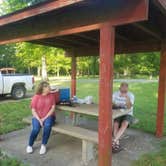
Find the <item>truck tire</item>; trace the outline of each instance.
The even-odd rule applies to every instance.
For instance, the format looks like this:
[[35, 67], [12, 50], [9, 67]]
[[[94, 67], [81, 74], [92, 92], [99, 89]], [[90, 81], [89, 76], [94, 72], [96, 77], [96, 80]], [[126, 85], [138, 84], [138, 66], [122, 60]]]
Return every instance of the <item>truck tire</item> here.
[[14, 86], [12, 90], [12, 93], [11, 94], [13, 98], [17, 100], [20, 99], [24, 98], [26, 93], [26, 90], [24, 86], [18, 85], [16, 86]]

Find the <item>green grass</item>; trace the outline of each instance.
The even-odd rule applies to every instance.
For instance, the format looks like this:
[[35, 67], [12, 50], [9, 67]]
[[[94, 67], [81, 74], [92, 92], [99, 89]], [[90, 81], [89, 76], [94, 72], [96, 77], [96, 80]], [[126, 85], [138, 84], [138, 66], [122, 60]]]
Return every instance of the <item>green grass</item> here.
[[0, 152], [0, 166], [28, 166], [22, 163], [22, 162], [17, 160], [17, 159], [9, 157], [5, 154], [1, 152], [1, 149]]
[[151, 153], [143, 155], [139, 160], [133, 162], [132, 166], [166, 166], [166, 145], [165, 140], [161, 145], [161, 150], [158, 152]]
[[20, 129], [25, 127], [26, 125], [26, 124], [22, 122], [22, 118], [27, 116], [31, 114], [29, 107], [30, 100], [23, 100], [16, 102], [0, 103], [0, 134], [3, 134], [12, 131]]

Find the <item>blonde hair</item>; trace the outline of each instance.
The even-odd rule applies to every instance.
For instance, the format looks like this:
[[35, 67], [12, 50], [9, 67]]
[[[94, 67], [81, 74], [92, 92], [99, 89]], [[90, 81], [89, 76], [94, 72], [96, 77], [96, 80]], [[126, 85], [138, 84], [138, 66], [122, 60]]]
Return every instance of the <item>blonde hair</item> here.
[[36, 89], [36, 94], [42, 94], [43, 92], [43, 88], [45, 87], [49, 87], [50, 85], [47, 81], [43, 81], [41, 82], [40, 82]]

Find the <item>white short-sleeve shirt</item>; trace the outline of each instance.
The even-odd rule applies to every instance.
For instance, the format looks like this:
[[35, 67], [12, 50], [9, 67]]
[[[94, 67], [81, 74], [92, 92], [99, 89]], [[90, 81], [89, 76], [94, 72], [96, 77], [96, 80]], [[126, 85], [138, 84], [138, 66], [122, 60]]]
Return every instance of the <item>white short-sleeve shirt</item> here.
[[[123, 97], [120, 96], [121, 92], [119, 91], [115, 92], [113, 94], [113, 103], [119, 105], [119, 104], [123, 106], [123, 105], [126, 106], [126, 99], [127, 98]], [[133, 105], [134, 105], [134, 102], [135, 98], [133, 94], [134, 93], [128, 92], [127, 93], [128, 98], [129, 96], [130, 101], [132, 104]], [[127, 114], [132, 115], [133, 115], [133, 106], [131, 107], [131, 112]]]

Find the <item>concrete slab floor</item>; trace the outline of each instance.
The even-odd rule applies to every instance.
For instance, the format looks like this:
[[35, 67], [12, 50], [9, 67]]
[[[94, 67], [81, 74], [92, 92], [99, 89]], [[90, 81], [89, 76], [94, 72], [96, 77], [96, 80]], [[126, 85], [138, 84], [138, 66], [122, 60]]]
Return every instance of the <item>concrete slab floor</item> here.
[[[46, 154], [41, 156], [39, 155], [40, 143], [42, 141], [36, 141], [34, 147], [34, 154], [26, 154], [25, 150], [28, 140], [29, 135], [31, 128], [27, 127], [24, 129], [20, 130], [9, 133], [3, 136], [3, 141], [0, 142], [0, 148], [8, 154], [15, 157], [24, 162], [29, 164], [31, 166], [47, 166], [45, 165], [54, 166], [82, 166], [81, 157], [81, 140], [64, 135], [58, 134], [52, 134], [49, 141], [47, 148], [48, 150]], [[126, 133], [121, 142], [124, 148], [124, 150], [117, 154], [113, 154], [113, 166], [130, 166], [133, 160], [137, 159], [142, 155], [149, 152], [155, 151], [158, 149], [160, 140], [156, 138], [152, 135], [136, 130], [128, 129]], [[90, 162], [88, 166], [97, 166], [97, 158]]]

